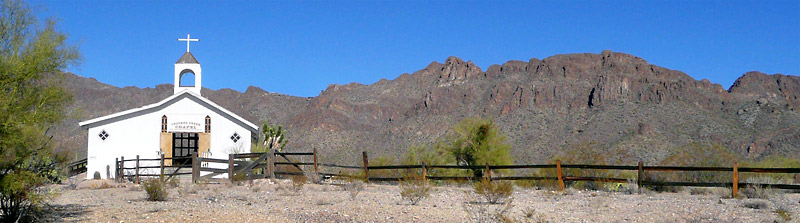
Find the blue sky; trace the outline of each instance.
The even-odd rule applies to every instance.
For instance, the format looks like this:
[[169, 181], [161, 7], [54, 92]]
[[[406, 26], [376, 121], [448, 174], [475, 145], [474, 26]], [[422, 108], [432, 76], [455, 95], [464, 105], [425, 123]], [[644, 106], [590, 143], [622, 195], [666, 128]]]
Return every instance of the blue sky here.
[[389, 79], [421, 69], [433, 61], [443, 62], [449, 55], [471, 60], [485, 70], [489, 65], [567, 53], [599, 53], [605, 49], [633, 54], [657, 65], [682, 71], [697, 79], [708, 79], [727, 88], [743, 73], [756, 70], [768, 73], [800, 74], [800, 1], [440, 1], [82, 1], [53, 1], [33, 0], [33, 4], [41, 7], [39, 17], [54, 16], [60, 19], [60, 29], [69, 33], [72, 41], [79, 43], [84, 59], [80, 66], [70, 68], [71, 72], [117, 86], [153, 87], [158, 84], [172, 83], [173, 64], [185, 51], [185, 43], [176, 41], [188, 33], [201, 41], [192, 43], [191, 50], [203, 67], [203, 86], [212, 89], [231, 88], [242, 92], [252, 84], [268, 91], [298, 96], [316, 96], [330, 84], [373, 83], [383, 78]]

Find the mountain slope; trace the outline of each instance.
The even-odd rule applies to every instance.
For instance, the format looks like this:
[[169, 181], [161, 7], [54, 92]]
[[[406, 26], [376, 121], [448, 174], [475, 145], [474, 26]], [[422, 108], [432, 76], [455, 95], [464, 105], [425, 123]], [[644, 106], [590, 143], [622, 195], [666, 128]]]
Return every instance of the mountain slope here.
[[[354, 162], [362, 150], [370, 151], [373, 157], [382, 155], [395, 157], [411, 145], [432, 143], [460, 119], [471, 116], [492, 117], [514, 145], [513, 153], [520, 163], [546, 162], [562, 148], [586, 142], [594, 142], [624, 161], [642, 160], [650, 162], [660, 160], [673, 148], [693, 142], [711, 142], [721, 144], [744, 156], [757, 157], [769, 154], [798, 154], [800, 142], [800, 77], [749, 72], [741, 77], [727, 90], [706, 80], [698, 81], [681, 72], [653, 65], [638, 57], [618, 52], [604, 51], [600, 54], [567, 54], [526, 61], [510, 61], [500, 65], [492, 65], [484, 71], [473, 63], [454, 57], [447, 58], [444, 63], [433, 62], [425, 68], [410, 74], [403, 74], [393, 80], [384, 80], [368, 85], [353, 83], [345, 85], [331, 85], [317, 97], [303, 98], [265, 92], [257, 87], [250, 87], [243, 93], [227, 89], [215, 91], [204, 89], [204, 96], [255, 123], [265, 120], [287, 126], [290, 150], [319, 149], [325, 159]], [[70, 110], [85, 108], [80, 118], [69, 119], [55, 131], [64, 149], [85, 151], [85, 132], [77, 127], [77, 121], [101, 116], [155, 102], [171, 94], [172, 85], [159, 85], [154, 88], [118, 88], [69, 74], [65, 81], [69, 90], [76, 95]]]

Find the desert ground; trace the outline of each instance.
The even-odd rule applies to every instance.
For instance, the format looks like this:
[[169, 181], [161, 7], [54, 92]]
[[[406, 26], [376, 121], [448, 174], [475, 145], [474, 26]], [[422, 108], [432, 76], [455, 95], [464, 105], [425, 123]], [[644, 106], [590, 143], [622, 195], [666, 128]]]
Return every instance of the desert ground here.
[[48, 203], [51, 215], [47, 220], [53, 222], [452, 222], [491, 222], [493, 214], [508, 208], [504, 215], [515, 222], [797, 222], [800, 217], [800, 194], [783, 192], [775, 193], [768, 199], [728, 198], [729, 189], [709, 190], [705, 193], [692, 193], [688, 190], [676, 193], [646, 191], [642, 194], [568, 189], [564, 192], [515, 186], [510, 205], [494, 205], [483, 202], [472, 193], [472, 188], [467, 185], [433, 186], [430, 196], [415, 205], [401, 197], [399, 185], [363, 184], [359, 191], [346, 187], [348, 183], [307, 183], [296, 192], [291, 189], [292, 182], [288, 180], [258, 180], [237, 184], [224, 183], [212, 184], [194, 184], [182, 182], [168, 189], [169, 194], [166, 201], [148, 201], [142, 186], [128, 183], [121, 184], [102, 180], [72, 180], [50, 188], [59, 194]]

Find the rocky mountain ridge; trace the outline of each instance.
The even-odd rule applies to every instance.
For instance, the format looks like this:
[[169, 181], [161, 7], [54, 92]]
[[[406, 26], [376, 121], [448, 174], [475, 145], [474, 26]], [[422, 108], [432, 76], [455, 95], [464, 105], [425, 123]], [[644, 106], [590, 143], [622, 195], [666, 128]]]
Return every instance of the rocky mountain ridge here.
[[[564, 148], [588, 142], [620, 156], [620, 160], [659, 161], [673, 149], [693, 142], [718, 143], [744, 156], [755, 158], [771, 154], [798, 154], [800, 143], [800, 77], [780, 74], [769, 75], [758, 72], [749, 72], [740, 77], [728, 90], [707, 80], [696, 80], [681, 72], [653, 65], [638, 57], [624, 53], [604, 51], [599, 54], [590, 53], [557, 55], [542, 59], [533, 58], [528, 61], [512, 61], [488, 67], [485, 71], [470, 61], [451, 56], [442, 63], [432, 62], [426, 67], [411, 74], [403, 74], [393, 80], [382, 80], [369, 85], [354, 83], [343, 85], [331, 85], [318, 96], [306, 98], [270, 93], [256, 87], [250, 87], [243, 93], [229, 89], [213, 90], [203, 89], [203, 96], [255, 123], [261, 123], [265, 120], [284, 125], [288, 131], [290, 150], [309, 150], [317, 147], [326, 159], [353, 163], [363, 149], [377, 156], [396, 157], [412, 145], [433, 143], [453, 125], [465, 117], [480, 116], [491, 117], [508, 137], [518, 163], [533, 163], [546, 162]], [[76, 96], [68, 110], [75, 115], [56, 128], [55, 134], [62, 149], [85, 151], [85, 131], [77, 127], [77, 122], [153, 103], [169, 96], [172, 92], [172, 85], [164, 84], [151, 88], [115, 87], [69, 73], [64, 80], [66, 88]]]

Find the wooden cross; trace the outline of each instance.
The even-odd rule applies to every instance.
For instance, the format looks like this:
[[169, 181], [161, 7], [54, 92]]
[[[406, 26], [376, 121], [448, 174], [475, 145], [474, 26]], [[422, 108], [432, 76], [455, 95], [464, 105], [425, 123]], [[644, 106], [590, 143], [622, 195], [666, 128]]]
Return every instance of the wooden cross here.
[[189, 43], [195, 41], [199, 41], [199, 39], [191, 39], [189, 34], [187, 34], [187, 38], [185, 39], [176, 39], [179, 41], [186, 41], [187, 43], [187, 52], [189, 52]]

